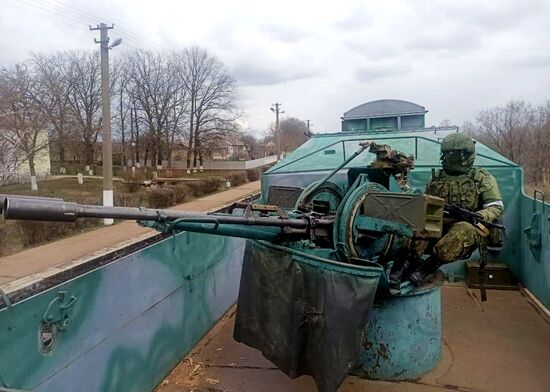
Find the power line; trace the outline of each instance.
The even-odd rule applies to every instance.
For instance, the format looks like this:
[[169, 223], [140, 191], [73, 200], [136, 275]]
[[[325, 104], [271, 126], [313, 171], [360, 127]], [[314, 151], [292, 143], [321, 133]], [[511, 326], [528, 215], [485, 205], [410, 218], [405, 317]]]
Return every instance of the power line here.
[[[107, 19], [93, 14], [84, 10], [82, 10], [68, 4], [60, 3], [53, 3], [46, 0], [28, 0], [50, 7], [54, 7], [73, 16], [85, 19], [94, 24], [100, 23], [102, 21], [106, 21]], [[117, 25], [117, 30], [120, 31], [126, 40], [130, 40], [141, 46], [145, 46], [157, 50], [165, 50], [163, 47], [149, 40], [130, 30], [122, 28], [118, 23]], [[111, 19], [110, 23], [115, 23]]]
[[57, 3], [52, 3], [47, 1], [37, 0], [26, 0], [41, 6], [50, 9], [54, 12], [59, 13], [59, 11], [67, 12], [67, 15], [74, 17], [86, 22], [86, 23], [91, 24], [98, 23], [98, 19], [92, 17], [92, 18], [79, 14], [72, 12], [68, 12], [62, 8], [61, 4]]
[[[47, 5], [39, 2], [39, 0], [13, 0], [13, 3], [7, 0], [2, 0], [12, 6], [23, 10], [29, 12], [48, 18], [57, 22], [57, 18], [63, 19], [64, 23], [81, 28], [84, 26], [88, 27], [91, 21], [97, 19], [91, 19], [82, 17], [75, 14], [68, 14], [61, 12], [55, 8], [51, 8], [52, 3]], [[128, 46], [129, 46], [135, 49], [140, 49], [144, 47], [148, 49], [160, 50], [156, 47], [141, 41], [127, 34], [121, 34]]]
[[[42, 0], [25, 0], [36, 4], [39, 6], [45, 7], [53, 13], [75, 19], [81, 22], [85, 22], [87, 25], [100, 23], [103, 19], [97, 16], [84, 12], [78, 11], [73, 11], [70, 6], [66, 6], [58, 3], [52, 3]], [[121, 34], [127, 43], [133, 43], [133, 47], [139, 49], [144, 46], [156, 50], [156, 47], [155, 47], [125, 34]], [[118, 26], [117, 30], [122, 30]]]
[[[162, 46], [155, 43], [132, 31], [121, 27], [119, 23], [116, 28], [128, 37], [131, 36], [135, 41], [140, 42], [144, 45], [151, 47], [158, 50], [165, 50]], [[63, 4], [62, 7], [69, 9], [74, 10], [74, 12], [89, 16], [98, 20], [106, 20], [106, 19], [90, 13], [86, 11], [80, 10], [73, 6], [67, 4]], [[38, 1], [45, 1], [43, 0], [35, 0]], [[112, 20], [111, 23], [115, 23]]]
[[[5, 3], [9, 5], [23, 10], [38, 15], [54, 20], [57, 22], [51, 13], [49, 13], [46, 11], [38, 11], [40, 10], [30, 8], [30, 9], [26, 7], [21, 4], [22, 1], [18, 2], [18, 0], [12, 0], [15, 2], [13, 3], [7, 0], [3, 0]], [[69, 23], [73, 25], [74, 26], [82, 27], [81, 23], [80, 22], [78, 23], [71, 19], [67, 20], [65, 20], [65, 23]], [[24, 3], [27, 5], [29, 4]]]

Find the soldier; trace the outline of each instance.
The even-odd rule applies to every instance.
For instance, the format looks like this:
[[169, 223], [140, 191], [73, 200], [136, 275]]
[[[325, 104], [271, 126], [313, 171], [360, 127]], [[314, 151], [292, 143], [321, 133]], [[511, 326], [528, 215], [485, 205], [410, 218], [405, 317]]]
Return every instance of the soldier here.
[[[441, 157], [442, 169], [437, 170], [430, 179], [426, 187], [426, 193], [443, 198], [447, 204], [455, 204], [481, 215], [486, 221], [493, 222], [500, 220], [503, 213], [503, 204], [501, 194], [495, 178], [488, 171], [473, 166], [475, 158], [475, 142], [467, 135], [463, 133], [454, 133], [445, 137], [441, 144]], [[409, 266], [401, 264], [395, 267], [390, 278], [399, 280], [405, 273], [415, 285], [420, 285], [443, 264], [466, 258], [480, 245], [482, 238], [478, 230], [471, 223], [460, 221], [444, 228], [444, 235], [432, 246], [432, 256], [411, 271]]]

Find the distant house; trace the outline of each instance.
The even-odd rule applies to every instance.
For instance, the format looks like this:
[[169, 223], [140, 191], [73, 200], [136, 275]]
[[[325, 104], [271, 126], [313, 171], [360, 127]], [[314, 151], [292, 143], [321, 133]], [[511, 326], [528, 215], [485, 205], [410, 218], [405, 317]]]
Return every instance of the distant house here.
[[180, 142], [173, 145], [172, 152], [172, 160], [175, 161], [183, 161], [187, 159], [187, 154], [188, 146], [187, 142]]
[[342, 131], [346, 132], [367, 131], [399, 130], [416, 129], [425, 127], [425, 114], [427, 111], [424, 107], [409, 101], [394, 99], [383, 99], [364, 103], [351, 109], [344, 113], [342, 120]]
[[276, 144], [272, 141], [270, 141], [265, 144], [265, 152], [264, 156], [269, 156], [274, 155], [277, 153], [276, 150]]
[[[121, 141], [117, 140], [113, 140], [111, 144], [113, 160], [113, 165], [121, 165], [123, 161], [124, 151], [128, 159], [131, 159], [132, 153], [132, 146], [130, 142], [126, 141], [124, 146]], [[94, 163], [103, 163], [103, 144], [101, 141], [96, 143], [94, 147], [94, 152], [93, 157]]]
[[232, 139], [229, 139], [218, 142], [216, 147], [212, 149], [212, 154], [211, 156], [213, 160], [225, 160], [246, 159], [247, 155], [248, 155], [246, 150], [245, 145], [242, 141]]

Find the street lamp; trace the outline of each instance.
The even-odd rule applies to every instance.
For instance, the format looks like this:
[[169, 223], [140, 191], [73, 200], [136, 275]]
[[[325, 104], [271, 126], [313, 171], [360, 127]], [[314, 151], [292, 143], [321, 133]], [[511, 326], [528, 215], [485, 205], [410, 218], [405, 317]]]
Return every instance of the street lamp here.
[[121, 44], [122, 42], [122, 38], [117, 38], [117, 39], [113, 41], [113, 43], [107, 48], [112, 49], [117, 46]]

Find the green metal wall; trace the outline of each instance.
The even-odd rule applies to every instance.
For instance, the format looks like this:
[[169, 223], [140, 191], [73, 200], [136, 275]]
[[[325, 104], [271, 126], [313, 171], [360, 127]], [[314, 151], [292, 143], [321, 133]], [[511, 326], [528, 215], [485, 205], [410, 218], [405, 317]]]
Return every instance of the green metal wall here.
[[[233, 304], [237, 297], [245, 240], [201, 234], [180, 233], [83, 275], [26, 299], [0, 311], [0, 386], [32, 391], [151, 391]], [[69, 323], [49, 353], [41, 352], [38, 338], [40, 324], [46, 310], [59, 291], [66, 291], [77, 299], [70, 308]], [[53, 310], [58, 309], [54, 302]]]
[[394, 130], [398, 128], [397, 117], [382, 117], [378, 118], [371, 118], [370, 121], [370, 126], [369, 130], [376, 131], [376, 130], [385, 129], [389, 129]]
[[342, 130], [348, 132], [354, 132], [365, 131], [367, 127], [367, 123], [365, 119], [361, 120], [346, 120], [342, 122], [343, 128]]
[[342, 123], [342, 131], [349, 132], [360, 132], [386, 130], [416, 130], [425, 127], [425, 115], [407, 115], [405, 116], [401, 116], [401, 128], [399, 128], [399, 124], [398, 117], [395, 116], [391, 117], [381, 117], [366, 119], [362, 119], [344, 120]]
[[550, 204], [522, 195], [519, 199], [519, 207], [522, 213], [519, 227], [522, 231], [533, 226], [533, 218], [535, 214], [540, 216], [540, 238], [540, 246], [531, 246], [527, 240], [527, 234], [523, 233], [520, 249], [518, 251], [520, 257], [513, 259], [508, 263], [510, 267], [521, 280], [524, 285], [548, 308], [550, 308]]
[[423, 115], [415, 115], [411, 116], [402, 116], [401, 121], [401, 129], [404, 130], [410, 130], [419, 129], [425, 127], [425, 116]]

